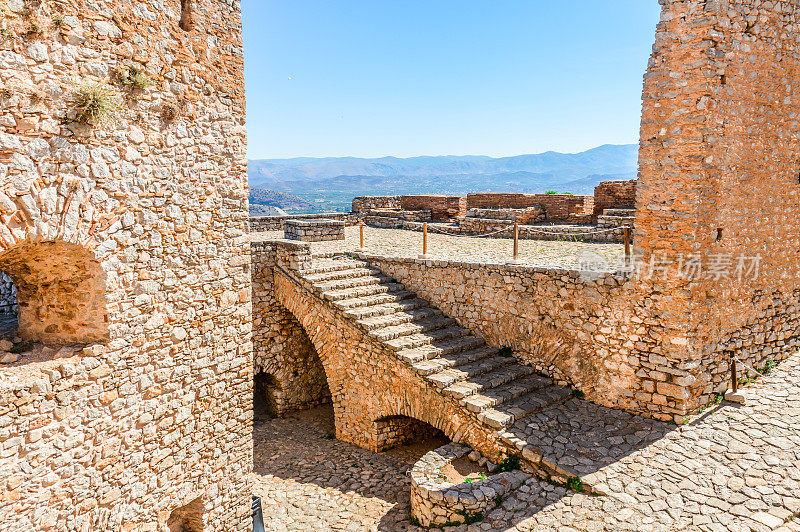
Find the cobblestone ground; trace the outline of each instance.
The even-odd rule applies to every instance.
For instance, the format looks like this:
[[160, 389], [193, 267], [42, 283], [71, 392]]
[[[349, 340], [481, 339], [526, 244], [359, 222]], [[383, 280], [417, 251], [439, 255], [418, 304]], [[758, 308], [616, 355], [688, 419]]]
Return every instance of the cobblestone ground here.
[[[800, 355], [794, 355], [768, 376], [747, 389], [748, 402], [745, 406], [723, 403], [645, 447], [594, 474], [608, 496], [590, 496], [532, 479], [478, 523], [447, 530], [576, 531], [622, 530], [641, 531], [800, 531]], [[256, 493], [264, 496], [268, 530], [418, 530], [407, 522], [408, 481], [403, 472], [425, 450], [421, 447], [374, 454], [323, 437], [333, 426], [320, 409], [288, 419], [258, 423], [254, 432]]]
[[[520, 260], [531, 265], [566, 268], [574, 268], [577, 264], [577, 258], [583, 252], [589, 252], [604, 260], [614, 269], [621, 267], [625, 248], [620, 244], [590, 243], [563, 241], [520, 240], [519, 245]], [[513, 257], [513, 240], [504, 238], [484, 238], [465, 236], [454, 236], [434, 233], [433, 229], [429, 234], [428, 253], [431, 257], [497, 263], [505, 263]], [[367, 252], [390, 256], [417, 257], [422, 251], [422, 233], [414, 231], [365, 227], [365, 247]], [[345, 228], [345, 241], [312, 242], [312, 253], [322, 253], [340, 251], [354, 251], [359, 245], [359, 228], [354, 226]], [[253, 238], [260, 239], [283, 238], [283, 231], [256, 233]]]

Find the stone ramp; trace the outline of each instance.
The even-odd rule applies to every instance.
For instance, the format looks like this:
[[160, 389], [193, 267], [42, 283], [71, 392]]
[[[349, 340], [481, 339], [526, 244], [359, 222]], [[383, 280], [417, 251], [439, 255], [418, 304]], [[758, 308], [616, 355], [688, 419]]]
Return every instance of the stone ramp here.
[[570, 390], [556, 385], [549, 379], [535, 374], [532, 368], [520, 364], [514, 357], [502, 355], [499, 349], [489, 346], [485, 342], [399, 283], [364, 261], [347, 258], [314, 258], [309, 265], [293, 273], [317, 297], [336, 309], [366, 335], [385, 346], [401, 362], [407, 364], [426, 385], [433, 388], [442, 396], [460, 405], [474, 421], [492, 433], [511, 454], [515, 449], [510, 443], [500, 439], [500, 431], [506, 430], [536, 414], [559, 405], [573, 396]]

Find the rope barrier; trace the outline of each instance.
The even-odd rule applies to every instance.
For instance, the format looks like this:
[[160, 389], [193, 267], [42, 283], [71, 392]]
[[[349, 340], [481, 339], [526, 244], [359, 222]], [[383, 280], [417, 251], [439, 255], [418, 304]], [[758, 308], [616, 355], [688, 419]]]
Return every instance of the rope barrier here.
[[[549, 235], [567, 237], [579, 237], [587, 235], [600, 234], [617, 231], [625, 228], [611, 228], [599, 230], [580, 232], [571, 232], [567, 233], [563, 232], [545, 231], [537, 229], [528, 226], [524, 228], [525, 232], [532, 232]], [[448, 231], [443, 228], [429, 225], [427, 230], [450, 236], [462, 236], [479, 238], [484, 237], [493, 236], [513, 229], [514, 225], [511, 224], [499, 230], [487, 233], [475, 234]], [[523, 232], [522, 226], [520, 232]]]
[[753, 368], [753, 367], [734, 356], [733, 358], [748, 369], [754, 372], [762, 377], [766, 377], [766, 375]]

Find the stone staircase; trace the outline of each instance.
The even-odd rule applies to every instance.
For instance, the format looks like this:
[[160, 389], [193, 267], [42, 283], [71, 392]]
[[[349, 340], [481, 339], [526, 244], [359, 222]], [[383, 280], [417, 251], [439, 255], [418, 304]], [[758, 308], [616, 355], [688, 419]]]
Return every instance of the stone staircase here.
[[633, 227], [635, 220], [635, 209], [604, 209], [603, 214], [597, 217], [597, 222], [600, 227], [622, 227], [626, 226]]
[[525, 418], [563, 403], [572, 397], [571, 390], [553, 384], [550, 379], [537, 375], [532, 368], [522, 365], [512, 356], [504, 356], [499, 349], [489, 346], [442, 312], [366, 262], [347, 258], [316, 257], [307, 268], [293, 273], [311, 290], [354, 322], [363, 332], [391, 349], [399, 360], [411, 366], [419, 376], [441, 393], [455, 400], [479, 422], [496, 432], [498, 440], [511, 449], [522, 449], [512, 433], [506, 432], [516, 423], [524, 422]]

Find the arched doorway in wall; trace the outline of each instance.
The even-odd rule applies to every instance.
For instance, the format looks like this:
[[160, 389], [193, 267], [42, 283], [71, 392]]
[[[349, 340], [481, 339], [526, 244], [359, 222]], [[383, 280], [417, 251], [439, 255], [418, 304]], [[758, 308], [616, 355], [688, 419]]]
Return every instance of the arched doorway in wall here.
[[50, 359], [58, 353], [62, 356], [70, 356], [86, 345], [105, 342], [109, 337], [106, 298], [105, 271], [86, 247], [61, 241], [24, 241], [0, 252], [0, 335], [13, 342], [12, 347], [5, 341], [0, 356], [0, 363], [17, 365]]
[[279, 382], [274, 375], [264, 372], [260, 372], [254, 376], [253, 399], [253, 417], [256, 421], [273, 418], [280, 414], [278, 404], [279, 400], [280, 388]]
[[13, 280], [7, 273], [0, 271], [0, 339], [12, 340], [16, 337], [18, 325], [18, 312], [17, 289], [16, 285]]
[[451, 442], [444, 432], [423, 421], [403, 415], [393, 415], [380, 418], [375, 421], [377, 439], [376, 451], [381, 452], [401, 446], [417, 444], [423, 444], [432, 448]]

